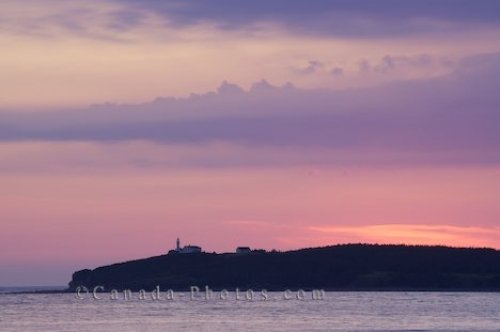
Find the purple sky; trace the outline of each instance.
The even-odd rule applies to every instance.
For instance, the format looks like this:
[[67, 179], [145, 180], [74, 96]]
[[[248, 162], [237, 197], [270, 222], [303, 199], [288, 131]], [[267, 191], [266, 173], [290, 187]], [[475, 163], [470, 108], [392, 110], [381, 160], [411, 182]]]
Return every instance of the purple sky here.
[[0, 69], [0, 277], [0, 285], [66, 284], [74, 270], [113, 262], [162, 254], [173, 246], [176, 238], [202, 246], [208, 251], [230, 251], [239, 245], [272, 249], [290, 249], [350, 242], [410, 243], [500, 247], [500, 110], [500, 3], [495, 1], [394, 1], [309, 1], [287, 0], [238, 2], [227, 0], [203, 1], [87, 1], [29, 0], [21, 4], [14, 0], [0, 3]]

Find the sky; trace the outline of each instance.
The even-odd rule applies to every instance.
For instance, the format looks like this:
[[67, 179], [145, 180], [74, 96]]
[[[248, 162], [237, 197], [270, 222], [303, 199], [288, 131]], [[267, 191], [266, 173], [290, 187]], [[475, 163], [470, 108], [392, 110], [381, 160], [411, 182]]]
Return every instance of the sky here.
[[167, 253], [179, 236], [182, 244], [198, 244], [206, 251], [229, 252], [239, 246], [283, 250], [348, 243], [393, 243], [500, 248], [500, 40], [500, 2], [485, 0], [396, 1], [326, 0], [181, 1], [123, 0], [119, 1], [5, 0], [0, 3], [0, 286], [65, 285], [76, 270]]

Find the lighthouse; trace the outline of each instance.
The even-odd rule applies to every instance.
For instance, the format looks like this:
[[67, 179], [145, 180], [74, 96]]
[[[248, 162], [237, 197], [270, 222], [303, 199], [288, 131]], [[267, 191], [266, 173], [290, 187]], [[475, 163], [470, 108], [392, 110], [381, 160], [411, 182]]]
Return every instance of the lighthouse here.
[[181, 247], [179, 238], [177, 238], [176, 241], [176, 247], [168, 252], [169, 254], [173, 254], [177, 253], [184, 254], [198, 253], [202, 253], [202, 248], [198, 246], [194, 245], [189, 245], [182, 247]]

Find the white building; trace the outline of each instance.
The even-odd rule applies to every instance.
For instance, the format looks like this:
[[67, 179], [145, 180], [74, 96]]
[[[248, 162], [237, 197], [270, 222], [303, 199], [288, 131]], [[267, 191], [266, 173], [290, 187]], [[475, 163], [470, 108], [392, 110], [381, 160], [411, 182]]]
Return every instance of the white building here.
[[202, 248], [198, 246], [194, 245], [189, 245], [182, 247], [180, 245], [180, 240], [181, 239], [177, 238], [176, 243], [176, 248], [175, 250], [171, 250], [169, 253], [175, 252], [176, 253], [185, 254], [196, 253], [200, 253], [202, 252]]

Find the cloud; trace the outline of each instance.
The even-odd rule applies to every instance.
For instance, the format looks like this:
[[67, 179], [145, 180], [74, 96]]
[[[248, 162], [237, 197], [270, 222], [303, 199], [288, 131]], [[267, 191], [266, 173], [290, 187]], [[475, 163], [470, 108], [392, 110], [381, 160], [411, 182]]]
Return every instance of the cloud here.
[[459, 27], [466, 29], [480, 25], [499, 25], [500, 4], [486, 0], [459, 0], [455, 1], [447, 0], [433, 1], [429, 0], [413, 1], [382, 0], [376, 2], [360, 0], [315, 0], [311, 1], [299, 0], [277, 0], [273, 1], [259, 0], [243, 3], [226, 0], [205, 1], [201, 0], [163, 2], [151, 0], [126, 0], [130, 6], [162, 14], [168, 22], [178, 25], [193, 25], [202, 22], [211, 22], [223, 29], [249, 29], [262, 22], [279, 24], [296, 33], [357, 37], [397, 36], [441, 30], [453, 31]]
[[83, 2], [63, 2], [56, 0], [28, 1], [25, 5], [33, 10], [27, 10], [17, 2], [9, 0], [0, 4], [0, 28], [12, 36], [26, 36], [49, 40], [67, 37], [67, 33], [74, 37], [121, 43], [129, 41], [130, 37], [123, 34], [117, 34], [117, 32], [125, 32], [140, 25], [144, 22], [143, 18], [148, 15], [148, 11], [130, 10], [112, 1], [99, 1], [91, 0]]
[[425, 68], [452, 67], [453, 61], [445, 57], [436, 57], [426, 54], [418, 54], [420, 55], [408, 56], [401, 56], [385, 55], [377, 62], [370, 62], [366, 60], [362, 60], [358, 62], [358, 68], [361, 73], [377, 73], [386, 74], [401, 68], [415, 68], [420, 69]]
[[336, 67], [332, 69], [331, 68], [330, 73], [334, 76], [339, 76], [343, 74], [344, 72], [343, 68], [339, 67]]
[[429, 0], [413, 1], [381, 0], [376, 2], [361, 0], [275, 0], [271, 2], [266, 0], [256, 0], [243, 3], [226, 0], [214, 0], [209, 2], [202, 0], [174, 0], [170, 1], [136, 0], [77, 1], [69, 3], [56, 0], [29, 1], [28, 5], [36, 10], [26, 11], [14, 1], [10, 0], [2, 4], [1, 22], [4, 28], [20, 33], [51, 35], [55, 29], [67, 30], [77, 35], [100, 39], [112, 38], [116, 41], [126, 41], [128, 36], [116, 36], [116, 32], [125, 32], [157, 19], [162, 19], [164, 28], [182, 28], [203, 25], [209, 25], [221, 30], [238, 30], [250, 32], [262, 29], [267, 26], [275, 26], [294, 34], [357, 38], [400, 37], [410, 35], [462, 31], [466, 31], [484, 27], [499, 27], [500, 4], [494, 1], [482, 0]]
[[291, 68], [293, 72], [299, 74], [303, 75], [307, 75], [315, 73], [318, 69], [320, 69], [325, 66], [324, 65], [323, 63], [316, 60], [310, 60], [307, 65], [306, 67], [294, 68], [296, 67]]
[[0, 140], [5, 142], [20, 141], [85, 141], [106, 142], [144, 140], [167, 144], [207, 144], [220, 143], [250, 147], [310, 149], [346, 151], [369, 155], [375, 152], [387, 158], [414, 159], [423, 158], [424, 162], [498, 163], [500, 159], [500, 100], [495, 87], [499, 86], [500, 58], [497, 54], [466, 59], [457, 71], [451, 75], [435, 79], [392, 83], [374, 88], [341, 91], [300, 89], [288, 84], [278, 87], [263, 81], [256, 83], [247, 92], [234, 84], [225, 82], [214, 92], [182, 98], [159, 98], [149, 103], [130, 105], [97, 105], [86, 109], [35, 113], [0, 113]]

